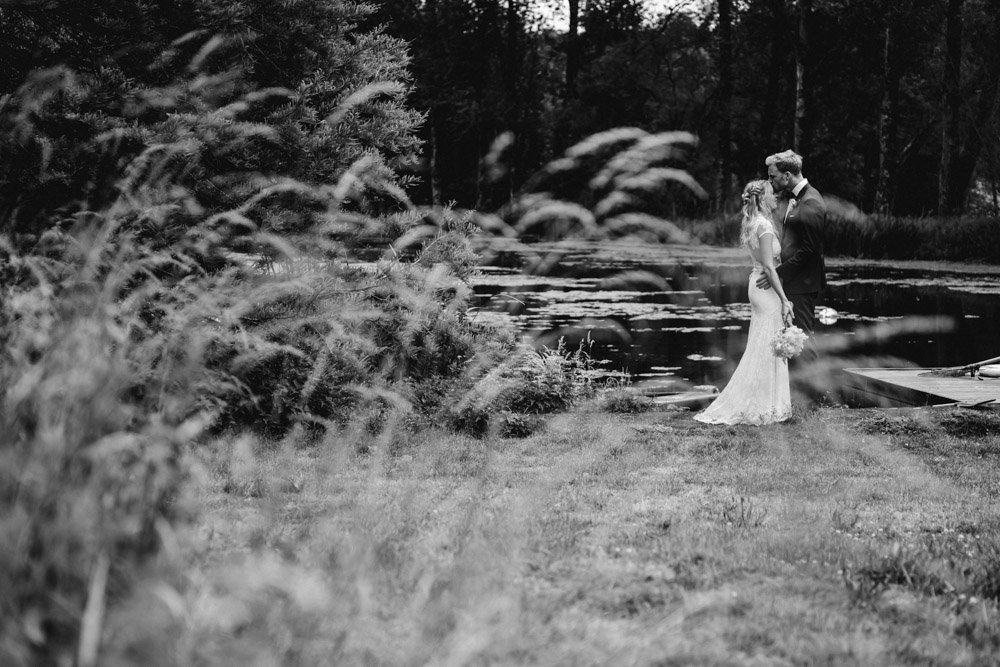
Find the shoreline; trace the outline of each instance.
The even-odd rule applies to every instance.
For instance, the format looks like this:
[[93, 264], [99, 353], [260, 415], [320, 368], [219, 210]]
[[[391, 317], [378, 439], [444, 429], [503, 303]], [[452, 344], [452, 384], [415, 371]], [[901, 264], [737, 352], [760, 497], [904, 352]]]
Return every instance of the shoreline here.
[[[526, 244], [523, 249], [540, 253], [585, 253], [595, 261], [616, 261], [644, 259], [654, 262], [661, 261], [666, 257], [686, 262], [709, 261], [720, 264], [743, 265], [746, 255], [742, 248], [699, 244], [652, 243], [642, 240], [574, 240]], [[980, 262], [958, 262], [951, 260], [904, 260], [861, 258], [828, 255], [825, 259], [828, 267], [841, 267], [888, 266], [906, 270], [931, 271], [942, 273], [966, 273], [985, 275], [1000, 275], [1000, 264], [991, 264]]]

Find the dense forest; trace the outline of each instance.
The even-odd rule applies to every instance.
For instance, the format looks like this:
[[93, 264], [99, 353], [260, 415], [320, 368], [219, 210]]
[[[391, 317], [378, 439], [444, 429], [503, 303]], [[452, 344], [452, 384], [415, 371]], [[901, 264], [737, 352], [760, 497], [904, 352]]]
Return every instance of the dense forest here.
[[[807, 173], [822, 189], [866, 211], [900, 215], [996, 213], [1000, 160], [997, 102], [1000, 85], [1000, 4], [995, 0], [781, 0], [653, 3], [640, 0], [384, 0], [356, 19], [372, 45], [399, 38], [378, 79], [399, 81], [396, 92], [382, 96], [400, 102], [404, 85], [412, 88], [392, 130], [398, 137], [415, 128], [416, 136], [374, 141], [401, 160], [391, 161], [415, 202], [495, 209], [521, 188], [541, 166], [584, 137], [614, 127], [634, 126], [650, 132], [682, 130], [696, 134], [700, 145], [683, 163], [711, 196], [670, 201], [669, 213], [703, 217], [732, 206], [734, 187], [760, 173], [763, 156], [790, 147], [806, 156]], [[104, 95], [115, 96], [132, 82], [169, 75], [169, 66], [150, 67], [172, 40], [191, 32], [238, 36], [240, 53], [213, 56], [247, 68], [260, 86], [296, 85], [312, 99], [336, 95], [349, 71], [329, 72], [320, 30], [336, 34], [349, 24], [330, 25], [304, 3], [23, 2], [0, 9], [4, 57], [0, 66], [0, 90], [11, 93], [31, 70], [62, 63], [103, 78]], [[328, 178], [343, 161], [299, 162], [311, 177]], [[500, 139], [502, 172], [484, 167], [484, 157]]]
[[[687, 166], [711, 195], [704, 203], [691, 198], [685, 214], [704, 216], [733, 205], [734, 188], [760, 173], [765, 155], [791, 147], [806, 156], [806, 173], [821, 189], [868, 211], [902, 215], [996, 213], [1000, 160], [997, 105], [1000, 76], [1000, 4], [994, 0], [782, 0], [653, 3], [640, 0], [426, 0], [384, 0], [372, 20], [410, 44], [414, 82], [413, 105], [428, 115], [419, 132], [425, 144], [417, 198], [426, 201], [455, 201], [464, 207], [496, 206], [524, 184], [534, 170], [581, 137], [615, 126], [636, 126], [650, 131], [687, 130], [701, 139]], [[512, 133], [505, 157], [508, 168], [501, 182], [491, 181], [479, 162], [498, 135]]]

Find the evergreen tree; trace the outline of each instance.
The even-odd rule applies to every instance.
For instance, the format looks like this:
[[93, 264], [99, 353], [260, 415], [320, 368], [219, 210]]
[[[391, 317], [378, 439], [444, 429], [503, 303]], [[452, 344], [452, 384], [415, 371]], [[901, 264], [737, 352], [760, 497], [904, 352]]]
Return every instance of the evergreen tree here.
[[[409, 180], [397, 171], [416, 160], [420, 145], [416, 132], [423, 117], [406, 104], [410, 90], [406, 44], [377, 30], [360, 31], [357, 24], [373, 10], [352, 0], [302, 0], [235, 3], [216, 0], [186, 0], [180, 9], [173, 3], [118, 0], [85, 3], [55, 0], [0, 8], [5, 67], [0, 78], [5, 93], [0, 122], [7, 130], [27, 114], [31, 123], [16, 123], [23, 137], [4, 132], [0, 149], [0, 229], [14, 231], [23, 242], [31, 243], [57, 219], [68, 219], [78, 212], [101, 207], [117, 194], [113, 185], [124, 167], [151, 146], [189, 139], [189, 151], [177, 156], [178, 183], [195, 191], [205, 212], [231, 206], [272, 176], [314, 183], [333, 183], [350, 168], [358, 169], [401, 201]], [[281, 205], [258, 210], [261, 228], [292, 234], [312, 220]], [[57, 94], [46, 105], [26, 110], [19, 101], [35, 98], [28, 91], [53, 77], [66, 77]], [[232, 142], [232, 122], [259, 123], [260, 133]], [[204, 116], [194, 127], [188, 121], [204, 102], [221, 107], [206, 125]], [[31, 72], [64, 65], [75, 73], [36, 75], [32, 83]], [[175, 212], [174, 227], [184, 228], [184, 212]]]

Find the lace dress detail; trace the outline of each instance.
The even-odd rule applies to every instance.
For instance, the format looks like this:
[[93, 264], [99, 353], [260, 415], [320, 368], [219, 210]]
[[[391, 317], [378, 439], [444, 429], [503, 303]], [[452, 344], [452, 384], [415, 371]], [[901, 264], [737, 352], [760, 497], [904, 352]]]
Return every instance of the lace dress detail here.
[[[752, 424], [759, 425], [783, 421], [789, 417], [791, 412], [788, 366], [785, 359], [774, 356], [770, 348], [770, 340], [782, 326], [780, 298], [773, 289], [759, 289], [756, 282], [764, 267], [750, 255], [754, 265], [748, 281], [748, 295], [751, 306], [751, 316], [747, 343], [742, 357], [730, 380], [720, 394], [707, 409], [695, 416], [695, 420], [715, 424]], [[752, 232], [746, 242], [747, 250], [759, 248], [762, 236], [770, 234], [772, 253], [777, 264], [780, 247], [773, 225], [769, 220], [760, 216], [751, 226]]]

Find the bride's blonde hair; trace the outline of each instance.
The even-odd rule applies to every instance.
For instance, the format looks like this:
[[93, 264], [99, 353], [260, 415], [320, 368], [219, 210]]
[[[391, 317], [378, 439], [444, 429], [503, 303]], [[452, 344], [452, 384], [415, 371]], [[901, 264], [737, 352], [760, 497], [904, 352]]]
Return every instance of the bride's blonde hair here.
[[753, 180], [746, 185], [741, 196], [743, 217], [741, 222], [740, 245], [749, 246], [751, 240], [754, 236], [750, 225], [756, 217], [761, 216], [768, 218], [776, 206], [776, 202], [772, 186], [768, 180]]

